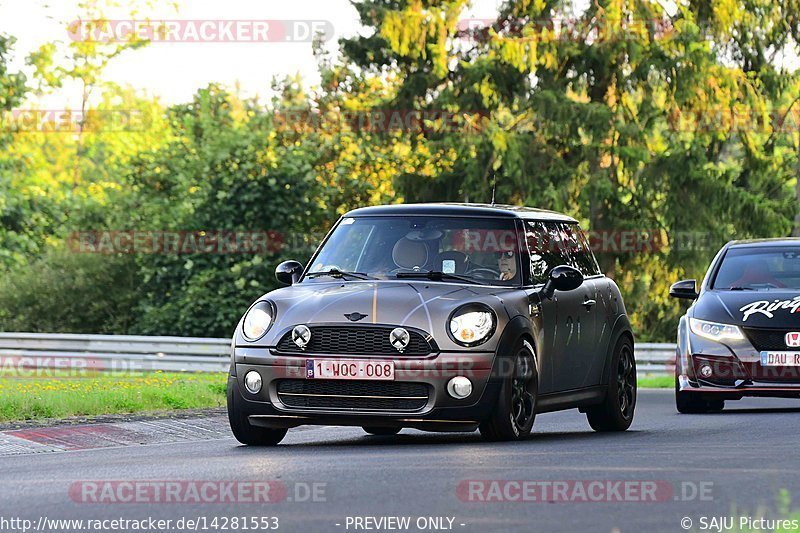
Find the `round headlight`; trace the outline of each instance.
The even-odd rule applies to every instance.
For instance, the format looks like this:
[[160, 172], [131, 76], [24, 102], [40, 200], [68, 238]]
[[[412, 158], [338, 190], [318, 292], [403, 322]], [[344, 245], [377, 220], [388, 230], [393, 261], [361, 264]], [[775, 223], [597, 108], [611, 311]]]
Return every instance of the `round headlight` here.
[[449, 326], [449, 330], [453, 339], [458, 343], [467, 346], [472, 346], [483, 343], [490, 338], [495, 328], [495, 318], [493, 312], [487, 307], [480, 305], [470, 305], [457, 310], [451, 317]]
[[244, 336], [251, 341], [259, 340], [267, 331], [272, 324], [274, 311], [270, 303], [263, 301], [257, 303], [249, 309], [244, 318], [242, 327]]

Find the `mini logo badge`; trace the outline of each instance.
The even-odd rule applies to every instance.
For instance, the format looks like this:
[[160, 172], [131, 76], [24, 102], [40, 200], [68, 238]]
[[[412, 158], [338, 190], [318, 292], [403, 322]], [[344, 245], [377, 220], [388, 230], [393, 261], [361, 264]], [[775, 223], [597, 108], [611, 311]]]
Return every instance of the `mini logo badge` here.
[[410, 339], [410, 335], [406, 329], [402, 328], [394, 328], [390, 333], [389, 337], [391, 345], [394, 347], [401, 353], [405, 350], [409, 343]]
[[788, 347], [800, 347], [800, 332], [788, 332], [785, 337], [785, 342]]
[[292, 331], [292, 339], [295, 344], [300, 348], [304, 350], [310, 341], [311, 337], [311, 331], [307, 326], [303, 325], [297, 325]]
[[368, 316], [369, 315], [358, 313], [360, 312], [353, 312], [348, 314], [344, 314], [344, 315], [348, 320], [353, 321], [353, 322], [358, 321]]

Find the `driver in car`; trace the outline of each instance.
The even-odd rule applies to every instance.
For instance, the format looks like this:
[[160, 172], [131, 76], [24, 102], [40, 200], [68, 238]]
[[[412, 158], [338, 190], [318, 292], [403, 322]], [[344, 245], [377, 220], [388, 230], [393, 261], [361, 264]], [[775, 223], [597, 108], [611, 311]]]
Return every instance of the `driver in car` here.
[[514, 251], [504, 251], [500, 253], [498, 260], [499, 280], [509, 281], [515, 278], [517, 271], [517, 263]]

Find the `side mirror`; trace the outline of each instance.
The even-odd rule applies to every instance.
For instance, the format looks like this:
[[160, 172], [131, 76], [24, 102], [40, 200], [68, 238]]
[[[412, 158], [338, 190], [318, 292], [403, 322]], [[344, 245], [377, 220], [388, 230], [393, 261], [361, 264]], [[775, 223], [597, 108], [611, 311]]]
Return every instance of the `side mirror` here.
[[561, 291], [570, 291], [579, 288], [584, 280], [583, 276], [580, 271], [573, 267], [565, 265], [561, 265], [553, 268], [550, 272], [548, 278], [542, 290], [543, 294], [548, 298], [552, 298], [556, 290]]
[[291, 285], [297, 282], [303, 270], [303, 265], [296, 261], [290, 260], [280, 263], [277, 267], [275, 273], [277, 280], [283, 284], [287, 285]]
[[695, 300], [699, 295], [696, 289], [696, 280], [693, 279], [689, 280], [684, 280], [677, 282], [671, 286], [669, 293], [670, 297]]

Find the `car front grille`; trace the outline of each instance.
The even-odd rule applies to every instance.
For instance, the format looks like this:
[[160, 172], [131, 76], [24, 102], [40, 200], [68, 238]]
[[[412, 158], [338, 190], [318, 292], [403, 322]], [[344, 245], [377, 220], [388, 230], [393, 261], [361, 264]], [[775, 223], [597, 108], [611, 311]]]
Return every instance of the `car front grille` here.
[[[392, 346], [390, 340], [390, 333], [394, 328], [390, 327], [352, 326], [311, 326], [311, 340], [303, 350], [293, 342], [291, 330], [284, 334], [276, 346], [277, 352], [295, 354], [299, 353], [335, 355], [376, 355], [391, 356], [400, 354], [397, 349]], [[403, 356], [426, 356], [435, 351], [434, 345], [420, 333], [409, 329], [410, 339], [409, 344], [402, 353]]]
[[422, 383], [404, 382], [318, 380], [295, 380], [290, 379], [277, 381], [277, 393], [284, 406], [295, 408], [327, 409], [413, 411], [421, 409], [428, 403], [429, 395], [428, 386]]
[[786, 346], [785, 337], [789, 330], [782, 330], [755, 328], [742, 328], [745, 334], [757, 351], [781, 351], [792, 350]]
[[742, 363], [745, 369], [753, 381], [769, 383], [770, 382], [775, 383], [796, 384], [800, 383], [800, 367], [792, 367], [788, 366], [782, 367], [766, 367], [761, 365], [759, 361], [754, 363]]

